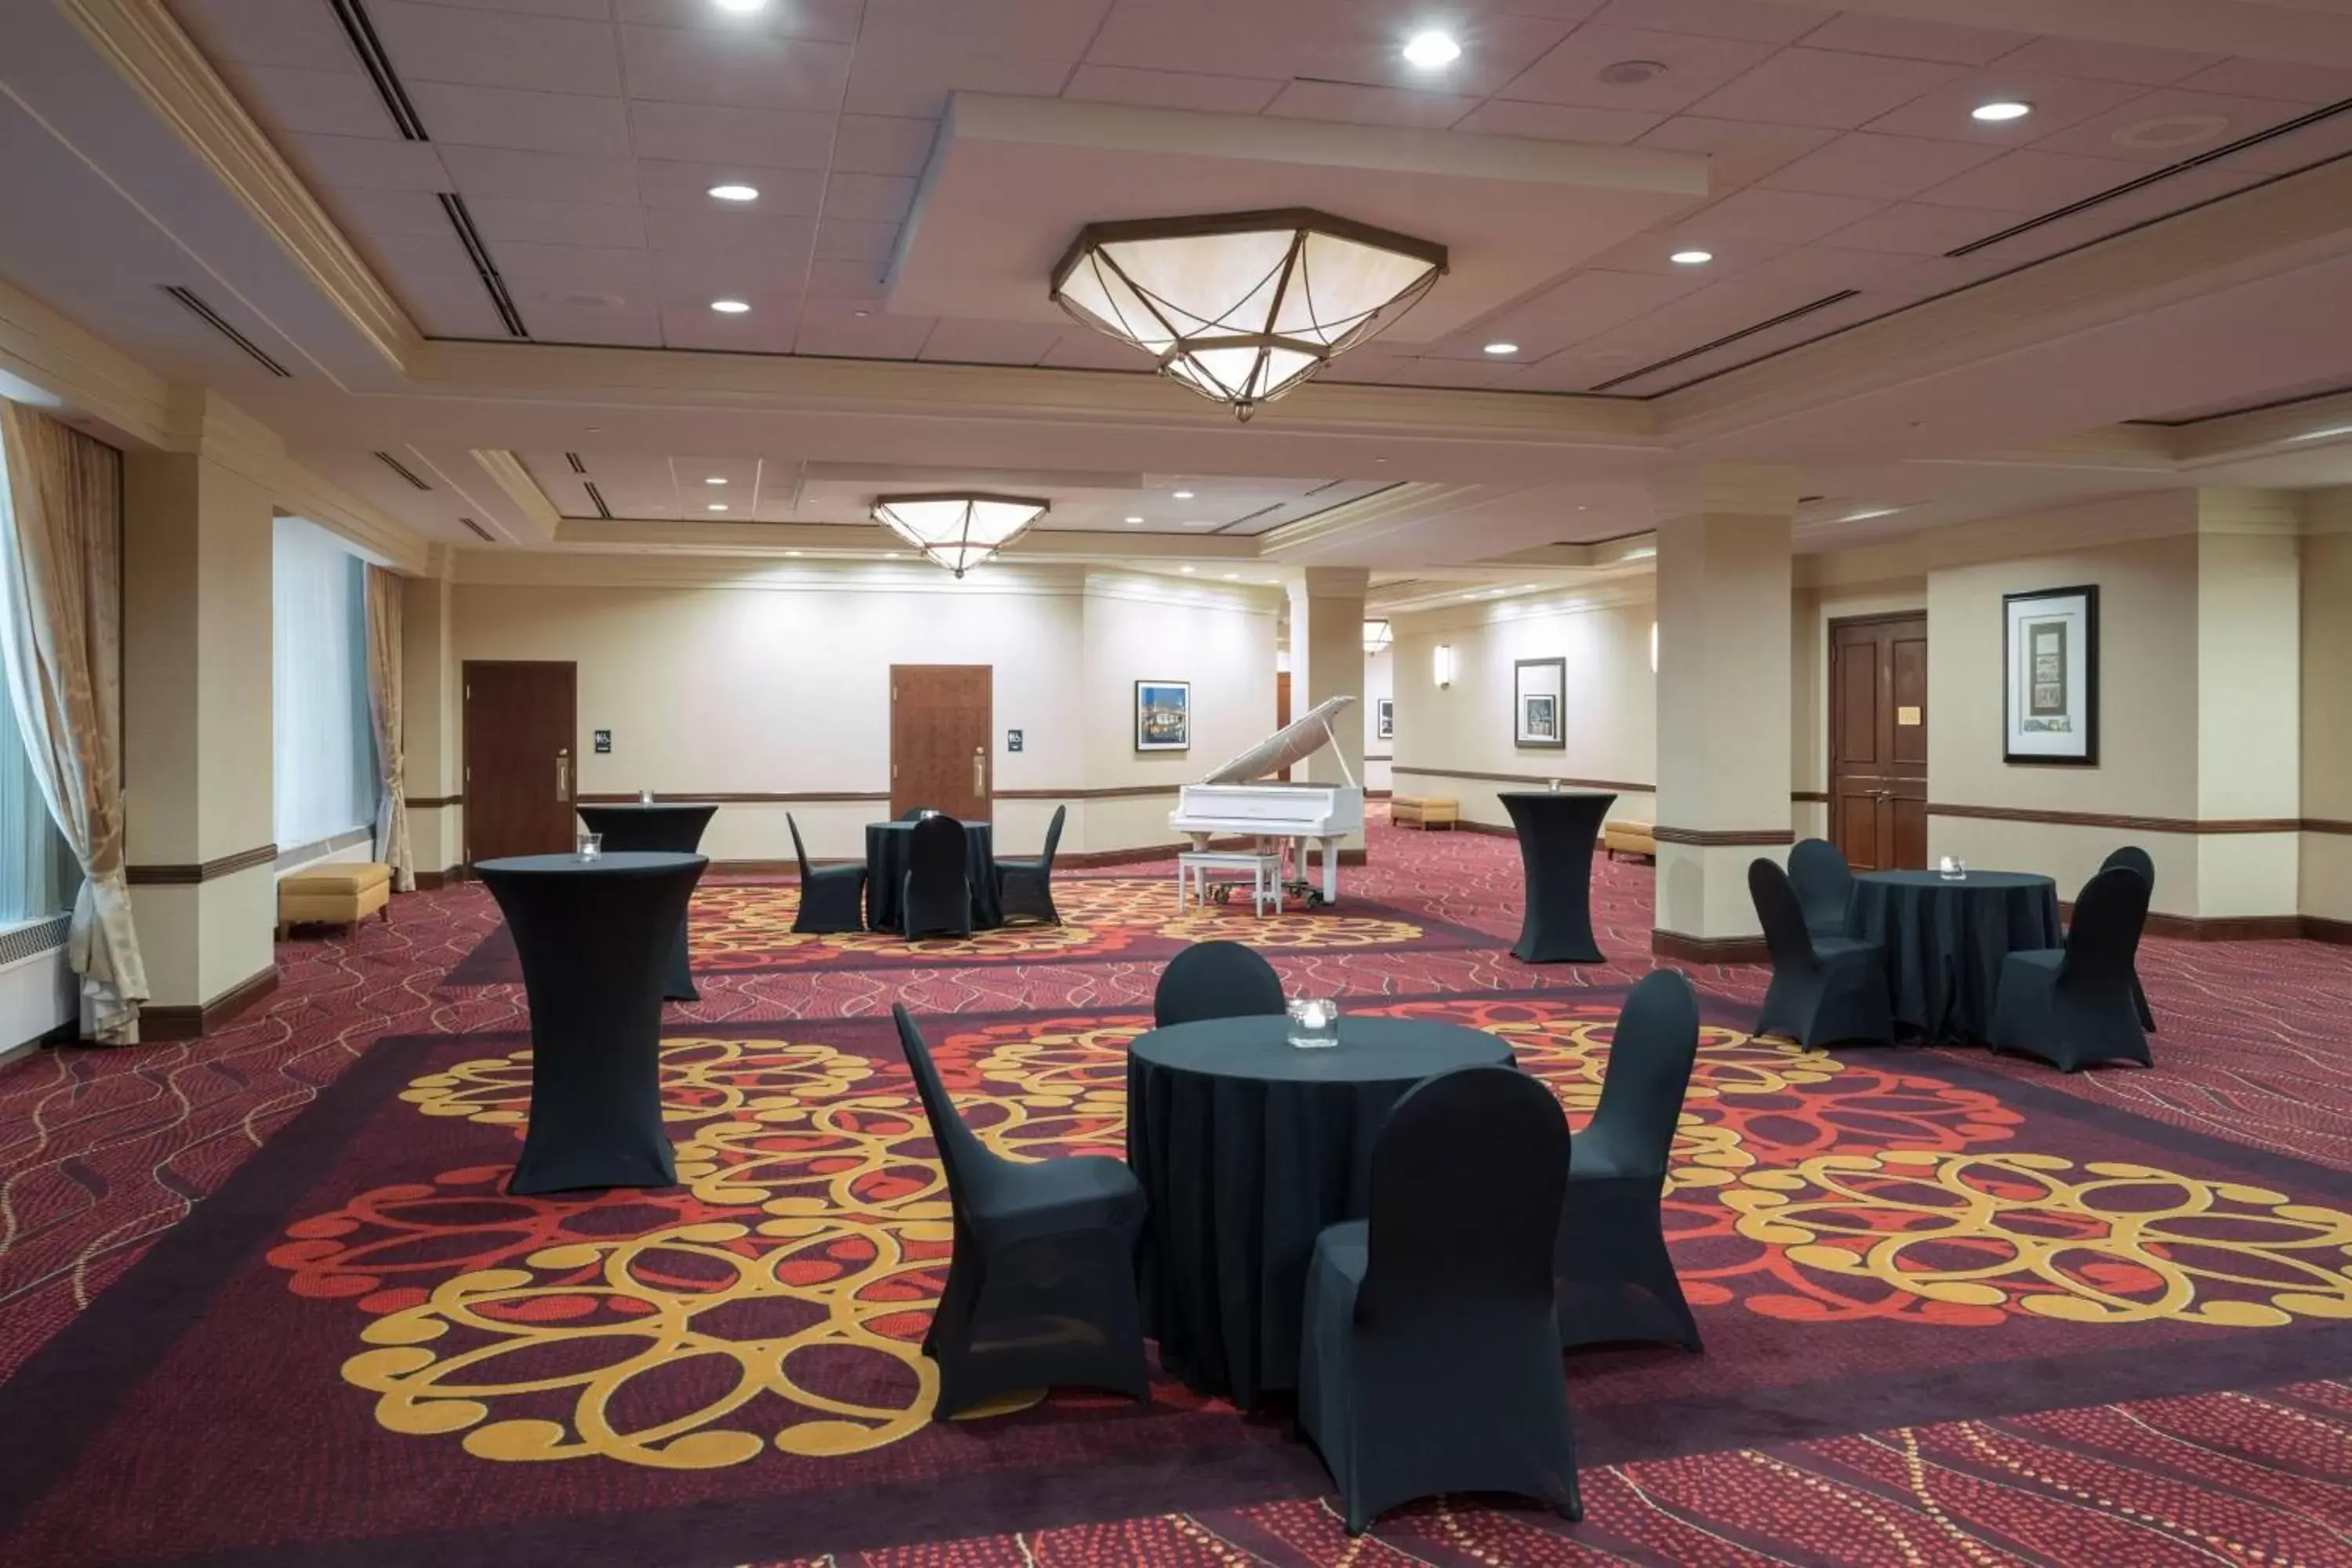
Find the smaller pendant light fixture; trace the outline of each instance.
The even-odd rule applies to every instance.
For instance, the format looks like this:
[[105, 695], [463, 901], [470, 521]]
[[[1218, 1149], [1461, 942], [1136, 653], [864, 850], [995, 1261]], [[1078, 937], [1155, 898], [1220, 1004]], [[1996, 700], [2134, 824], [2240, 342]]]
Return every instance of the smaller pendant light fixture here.
[[1045, 500], [974, 493], [929, 493], [877, 497], [871, 517], [960, 579], [968, 569], [989, 559], [1019, 536], [1050, 509]]

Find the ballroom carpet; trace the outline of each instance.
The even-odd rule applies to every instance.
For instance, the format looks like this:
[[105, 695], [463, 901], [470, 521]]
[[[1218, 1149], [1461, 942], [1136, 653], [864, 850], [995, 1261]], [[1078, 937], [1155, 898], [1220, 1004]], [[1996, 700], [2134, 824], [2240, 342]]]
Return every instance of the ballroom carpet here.
[[[1246, 1416], [1162, 1381], [1150, 1405], [1069, 1393], [935, 1425], [919, 1339], [943, 1270], [944, 1192], [884, 1011], [907, 1000], [982, 1136], [1015, 1155], [1120, 1147], [1124, 1068], [1169, 936], [1122, 873], [1069, 884], [1104, 952], [697, 965], [704, 1000], [669, 1013], [662, 1068], [680, 1186], [561, 1200], [503, 1196], [527, 1089], [520, 987], [451, 975], [496, 948], [497, 913], [478, 887], [403, 899], [391, 925], [280, 948], [286, 983], [266, 1010], [211, 1041], [113, 1051], [48, 1049], [0, 1071], [0, 1563], [811, 1564], [2339, 1562], [2352, 1555], [2352, 952], [2298, 942], [2147, 947], [2159, 1068], [2072, 1076], [1969, 1050], [1810, 1052], [1746, 1035], [1761, 971], [1703, 971], [1708, 1027], [1676, 1152], [1669, 1228], [1709, 1349], [1584, 1352], [1568, 1358], [1589, 1516], [1575, 1526], [1493, 1498], [1433, 1501], [1349, 1542], [1314, 1458], [1276, 1415]], [[1292, 989], [1346, 993], [1351, 1010], [1449, 1018], [1501, 1033], [1577, 1117], [1592, 1106], [1623, 987], [1648, 968], [1649, 868], [1602, 863], [1594, 910], [1610, 964], [1530, 969], [1508, 959], [1518, 872], [1507, 841], [1375, 829], [1372, 865], [1350, 874], [1339, 916], [1391, 928], [1360, 943], [1217, 910], [1265, 943]], [[771, 954], [779, 888], [746, 880], [700, 898], [696, 935]]]

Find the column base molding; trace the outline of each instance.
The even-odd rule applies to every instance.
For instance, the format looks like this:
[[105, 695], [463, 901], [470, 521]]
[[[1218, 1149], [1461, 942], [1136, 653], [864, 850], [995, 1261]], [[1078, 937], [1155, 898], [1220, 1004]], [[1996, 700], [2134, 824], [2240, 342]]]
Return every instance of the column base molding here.
[[1651, 829], [1654, 842], [1706, 847], [1790, 846], [1795, 842], [1795, 835], [1790, 828], [1744, 830], [1717, 830], [1685, 828], [1656, 825]]
[[430, 890], [471, 880], [469, 869], [461, 864], [441, 870], [418, 870], [414, 873], [416, 891]]
[[1727, 964], [1769, 963], [1769, 949], [1762, 935], [1732, 937], [1698, 937], [1659, 928], [1652, 931], [1652, 951], [1654, 957], [1685, 963], [1717, 965]]
[[153, 1042], [189, 1039], [208, 1036], [235, 1019], [278, 989], [279, 972], [274, 963], [201, 1005], [143, 1005], [140, 1011], [141, 1040]]

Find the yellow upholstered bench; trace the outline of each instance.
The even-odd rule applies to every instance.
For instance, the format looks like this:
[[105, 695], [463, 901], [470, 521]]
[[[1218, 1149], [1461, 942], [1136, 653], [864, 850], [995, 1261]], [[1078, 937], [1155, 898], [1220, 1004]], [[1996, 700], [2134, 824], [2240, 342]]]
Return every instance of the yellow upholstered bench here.
[[391, 892], [391, 868], [381, 863], [340, 863], [314, 867], [285, 876], [278, 884], [278, 936], [282, 941], [296, 924], [339, 923], [353, 929], [358, 921], [374, 913], [388, 921]]
[[1637, 855], [1655, 858], [1655, 845], [1651, 824], [1629, 820], [1614, 820], [1605, 823], [1602, 834], [1602, 847], [1612, 859], [1620, 854]]
[[1399, 794], [1392, 795], [1391, 802], [1391, 820], [1395, 826], [1413, 826], [1426, 830], [1437, 826], [1454, 827], [1458, 822], [1458, 803], [1454, 798], [1413, 795]]

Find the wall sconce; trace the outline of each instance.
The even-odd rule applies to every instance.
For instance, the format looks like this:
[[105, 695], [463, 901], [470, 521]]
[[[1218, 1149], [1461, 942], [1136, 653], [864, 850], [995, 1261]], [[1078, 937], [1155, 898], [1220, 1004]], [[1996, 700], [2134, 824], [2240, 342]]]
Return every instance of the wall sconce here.
[[1650, 667], [1654, 676], [1658, 669], [1659, 631], [1658, 623], [1654, 621], [1650, 629]]
[[1450, 688], [1454, 675], [1454, 658], [1453, 647], [1442, 643], [1435, 646], [1433, 659], [1433, 673], [1436, 685], [1441, 689]]

